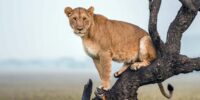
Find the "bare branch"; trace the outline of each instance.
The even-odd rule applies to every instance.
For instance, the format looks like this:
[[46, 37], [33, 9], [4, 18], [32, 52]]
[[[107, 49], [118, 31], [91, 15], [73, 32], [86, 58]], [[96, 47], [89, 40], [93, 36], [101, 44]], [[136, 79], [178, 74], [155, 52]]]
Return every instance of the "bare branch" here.
[[179, 60], [179, 63], [176, 64], [175, 69], [174, 67], [175, 73], [174, 74], [184, 73], [188, 73], [194, 71], [200, 71], [200, 57], [194, 58], [189, 58], [185, 56], [180, 56], [178, 60]]
[[149, 28], [149, 33], [155, 46], [156, 47], [159, 54], [159, 55], [163, 55], [160, 53], [163, 53], [165, 49], [163, 41], [161, 40], [159, 34], [157, 30], [157, 21], [158, 13], [160, 8], [161, 2], [161, 0], [149, 0], [149, 6], [150, 16], [148, 30]]
[[191, 24], [197, 14], [197, 11], [192, 11], [187, 8], [183, 6], [182, 6], [179, 11], [175, 19], [174, 20], [170, 25], [169, 30], [168, 28], [167, 39], [166, 44], [168, 52], [170, 53], [174, 53], [179, 54], [180, 52], [181, 40], [183, 32], [185, 32]]
[[161, 3], [161, 0], [152, 0], [154, 1], [150, 0], [149, 1], [149, 8], [150, 12], [149, 27], [149, 32], [152, 37], [152, 38], [157, 37], [159, 37], [159, 35], [157, 31], [157, 18]]

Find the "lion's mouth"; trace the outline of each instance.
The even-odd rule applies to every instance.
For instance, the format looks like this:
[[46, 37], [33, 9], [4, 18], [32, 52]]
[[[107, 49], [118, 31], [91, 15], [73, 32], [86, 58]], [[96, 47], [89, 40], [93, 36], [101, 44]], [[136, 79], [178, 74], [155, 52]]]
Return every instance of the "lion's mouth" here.
[[78, 32], [77, 35], [82, 37], [83, 35], [84, 37], [84, 34], [80, 32]]
[[75, 31], [75, 34], [82, 37], [83, 35], [84, 37], [84, 33], [81, 31]]

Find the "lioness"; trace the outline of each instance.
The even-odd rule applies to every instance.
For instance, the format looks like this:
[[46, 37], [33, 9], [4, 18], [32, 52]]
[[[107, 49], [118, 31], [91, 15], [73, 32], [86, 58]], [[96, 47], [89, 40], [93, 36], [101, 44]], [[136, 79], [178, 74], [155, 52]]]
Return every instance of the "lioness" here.
[[[117, 77], [122, 73], [130, 66], [130, 69], [135, 70], [139, 69], [139, 68], [148, 66], [152, 60], [153, 61], [156, 57], [156, 52], [151, 39], [147, 32], [146, 32], [138, 26], [125, 22], [115, 20], [111, 20], [101, 15], [95, 14], [94, 13], [94, 9], [95, 8], [91, 7], [88, 9], [82, 8], [80, 7], [73, 9], [70, 7], [66, 7], [65, 12], [69, 19], [70, 25], [74, 31], [75, 34], [81, 37], [86, 53], [92, 58], [95, 65], [98, 71], [100, 77], [102, 81], [100, 88], [103, 88], [104, 90], [108, 90], [110, 85], [111, 61], [123, 62], [124, 63], [123, 67], [113, 75]], [[165, 96], [170, 97], [171, 97], [171, 92], [169, 96], [163, 91], [163, 87], [162, 84], [159, 84], [161, 91]]]

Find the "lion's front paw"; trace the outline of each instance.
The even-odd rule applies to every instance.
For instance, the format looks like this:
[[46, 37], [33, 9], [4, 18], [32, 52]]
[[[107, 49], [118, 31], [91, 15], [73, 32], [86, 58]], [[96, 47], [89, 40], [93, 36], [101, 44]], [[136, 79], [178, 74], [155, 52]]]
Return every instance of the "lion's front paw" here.
[[104, 94], [106, 91], [98, 87], [98, 89], [97, 87], [95, 92], [94, 92], [96, 97], [97, 97], [102, 100], [105, 100], [105, 95]]
[[108, 91], [110, 88], [109, 87], [105, 87], [101, 85], [97, 88], [104, 90], [104, 91]]

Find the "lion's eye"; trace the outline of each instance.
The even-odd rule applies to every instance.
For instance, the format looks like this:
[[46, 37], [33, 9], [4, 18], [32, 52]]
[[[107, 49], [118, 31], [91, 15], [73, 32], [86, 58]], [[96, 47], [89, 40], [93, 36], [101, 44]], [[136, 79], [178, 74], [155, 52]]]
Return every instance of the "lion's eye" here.
[[75, 17], [73, 17], [73, 20], [77, 20], [77, 18]]
[[86, 20], [86, 17], [83, 17], [83, 20]]

